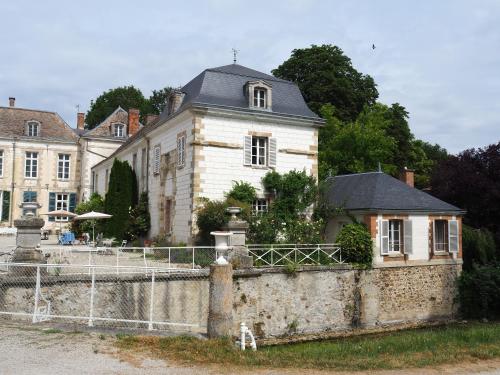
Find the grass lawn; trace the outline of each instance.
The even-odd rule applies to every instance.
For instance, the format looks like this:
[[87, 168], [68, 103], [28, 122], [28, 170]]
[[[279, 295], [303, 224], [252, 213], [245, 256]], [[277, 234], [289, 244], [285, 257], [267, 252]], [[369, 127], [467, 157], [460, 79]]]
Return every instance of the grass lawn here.
[[402, 331], [394, 333], [370, 335], [305, 343], [263, 347], [254, 352], [248, 351], [240, 352], [230, 340], [201, 340], [190, 337], [154, 337], [118, 336], [117, 346], [124, 351], [149, 352], [154, 356], [182, 363], [214, 364], [250, 367], [306, 368], [350, 370], [391, 369], [431, 366], [500, 357], [500, 323], [471, 323]]

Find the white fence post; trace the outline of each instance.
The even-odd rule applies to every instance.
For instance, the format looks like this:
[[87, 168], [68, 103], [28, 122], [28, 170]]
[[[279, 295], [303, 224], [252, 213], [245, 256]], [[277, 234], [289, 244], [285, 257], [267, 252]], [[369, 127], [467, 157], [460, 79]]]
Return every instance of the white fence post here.
[[90, 302], [90, 308], [88, 325], [90, 327], [94, 326], [93, 325], [93, 312], [94, 300], [95, 280], [95, 267], [92, 267], [91, 291]]
[[149, 330], [153, 330], [153, 319], [154, 299], [154, 295], [155, 275], [155, 271], [153, 268], [152, 272], [151, 283], [150, 302], [149, 322], [148, 328]]
[[195, 249], [193, 246], [192, 251], [192, 269], [195, 269]]
[[40, 293], [40, 266], [37, 266], [36, 282], [35, 293], [34, 310], [33, 314], [32, 323], [36, 323], [37, 321], [37, 315], [38, 305]]

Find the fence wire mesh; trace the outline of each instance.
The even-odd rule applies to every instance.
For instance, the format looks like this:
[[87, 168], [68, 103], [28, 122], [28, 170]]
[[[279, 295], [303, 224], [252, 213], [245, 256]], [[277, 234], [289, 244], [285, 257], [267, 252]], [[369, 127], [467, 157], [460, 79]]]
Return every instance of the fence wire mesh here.
[[34, 323], [46, 321], [59, 322], [72, 322], [94, 326], [102, 326], [204, 333], [206, 328], [209, 286], [207, 269], [124, 266], [54, 264], [0, 263], [0, 317], [7, 319], [21, 319]]

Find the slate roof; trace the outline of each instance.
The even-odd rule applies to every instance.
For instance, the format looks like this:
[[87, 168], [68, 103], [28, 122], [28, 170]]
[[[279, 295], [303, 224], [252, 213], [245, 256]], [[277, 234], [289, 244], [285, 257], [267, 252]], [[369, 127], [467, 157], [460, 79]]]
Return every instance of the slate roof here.
[[[26, 139], [33, 139], [77, 142], [78, 136], [73, 130], [57, 113], [53, 112], [20, 108], [16, 107], [0, 107], [0, 137], [16, 137]], [[25, 133], [25, 129], [26, 121], [34, 120], [40, 122], [40, 136], [36, 137], [28, 137]]]
[[[206, 106], [232, 108], [254, 112], [259, 110], [249, 108], [248, 99], [245, 95], [244, 88], [245, 84], [250, 81], [262, 80], [271, 85], [272, 89], [272, 112], [264, 110], [261, 112], [304, 117], [322, 121], [320, 117], [308, 108], [297, 85], [291, 82], [277, 78], [237, 64], [233, 64], [219, 67], [207, 69], [186, 84], [181, 90], [185, 95], [180, 110], [192, 104], [197, 104]], [[166, 110], [161, 117], [165, 118], [169, 116]]]
[[396, 211], [400, 212], [431, 213], [441, 213], [460, 214], [465, 212], [461, 209], [445, 202], [426, 193], [410, 186], [399, 180], [382, 172], [365, 173], [337, 176], [329, 179], [330, 184], [327, 195], [330, 205], [336, 208], [342, 208], [348, 211], [366, 211], [387, 212]]

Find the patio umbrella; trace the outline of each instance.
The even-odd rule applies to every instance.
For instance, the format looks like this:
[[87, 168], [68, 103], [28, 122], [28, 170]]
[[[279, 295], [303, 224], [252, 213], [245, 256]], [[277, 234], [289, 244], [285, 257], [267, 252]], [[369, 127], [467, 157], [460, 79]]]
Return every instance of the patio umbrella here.
[[[78, 216], [74, 213], [66, 210], [59, 209], [61, 210], [55, 210], [42, 214], [45, 215], [53, 217], [63, 217], [70, 218]], [[62, 221], [59, 221], [60, 229], [61, 235], [62, 233]]]
[[92, 211], [87, 213], [75, 216], [72, 220], [94, 220], [92, 223], [93, 233], [93, 242], [95, 245], [95, 220], [101, 219], [107, 219], [112, 217], [113, 216], [108, 214]]

